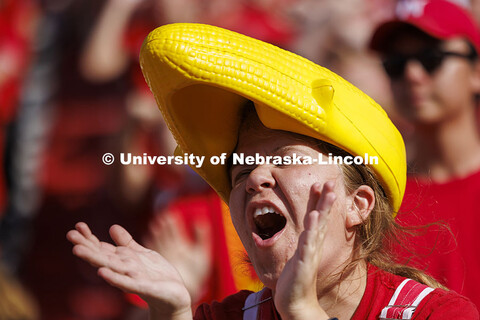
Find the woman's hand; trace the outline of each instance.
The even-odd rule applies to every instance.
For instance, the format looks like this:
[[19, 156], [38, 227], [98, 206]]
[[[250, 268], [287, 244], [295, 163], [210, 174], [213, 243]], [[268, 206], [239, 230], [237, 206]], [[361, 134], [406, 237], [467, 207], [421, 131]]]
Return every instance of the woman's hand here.
[[157, 252], [147, 249], [135, 242], [129, 233], [122, 227], [115, 225], [110, 228], [110, 235], [117, 246], [108, 243], [99, 241], [97, 237], [93, 234], [85, 223], [79, 222], [74, 229], [67, 233], [67, 239], [74, 244], [73, 250], [74, 254], [98, 268], [98, 274], [110, 284], [126, 292], [137, 294], [148, 303], [152, 319], [192, 319], [191, 308], [191, 298], [180, 275], [174, 267]]
[[304, 229], [299, 238], [297, 250], [291, 259], [287, 262], [277, 283], [275, 290], [274, 302], [277, 309], [283, 319], [301, 319], [305, 320], [312, 319], [320, 320], [329, 318], [325, 311], [321, 308], [318, 302], [316, 283], [319, 266], [322, 256], [322, 250], [327, 227], [329, 213], [336, 198], [334, 191], [335, 182], [329, 181], [323, 185], [323, 190], [320, 184], [314, 184], [312, 187], [313, 192], [319, 197], [316, 204], [316, 208], [307, 214], [304, 219]]

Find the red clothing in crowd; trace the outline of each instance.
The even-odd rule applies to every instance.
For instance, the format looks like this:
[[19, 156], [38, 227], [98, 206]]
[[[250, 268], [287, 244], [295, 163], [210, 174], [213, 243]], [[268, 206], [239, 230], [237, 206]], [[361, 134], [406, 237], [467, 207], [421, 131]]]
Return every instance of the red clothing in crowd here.
[[[0, 2], [0, 161], [3, 162], [6, 134], [7, 127], [13, 120], [16, 113], [21, 84], [27, 70], [31, 52], [31, 43], [33, 35], [33, 27], [37, 13], [36, 8], [36, 4], [30, 0], [5, 0]], [[1, 218], [6, 200], [6, 188], [4, 182], [3, 171], [0, 169], [0, 216]]]
[[[474, 305], [467, 299], [452, 291], [447, 291], [440, 289], [435, 289], [422, 300], [414, 312], [412, 319], [416, 320], [433, 319], [438, 320], [449, 319], [461, 319], [470, 320], [479, 319], [479, 315]], [[391, 274], [370, 265], [368, 272], [366, 289], [362, 299], [351, 320], [374, 320], [378, 319], [381, 312], [389, 303], [396, 289], [406, 278]], [[243, 313], [242, 308], [244, 307], [246, 298], [252, 293], [248, 291], [242, 291], [227, 298], [221, 302], [215, 302], [210, 305], [204, 304], [198, 308], [194, 318], [196, 320], [221, 320], [225, 319], [232, 320], [243, 320]], [[281, 319], [275, 310], [273, 299], [269, 299], [259, 305], [258, 315], [258, 319], [265, 320], [276, 320]], [[261, 301], [271, 297], [271, 290], [266, 290], [263, 295]]]
[[14, 116], [22, 79], [25, 73], [30, 60], [31, 48], [31, 43], [33, 35], [33, 28], [37, 14], [35, 2], [30, 0], [5, 0], [0, 3], [0, 71], [0, 118], [1, 122], [10, 121]]
[[480, 303], [480, 292], [478, 288], [480, 284], [480, 243], [477, 232], [480, 219], [479, 201], [480, 197], [480, 171], [465, 178], [453, 180], [442, 184], [419, 181], [410, 177], [407, 182], [406, 192], [401, 210], [398, 219], [402, 224], [414, 226], [423, 225], [434, 222], [441, 222], [447, 224], [451, 228], [451, 233], [445, 228], [435, 226], [413, 239], [412, 244], [418, 253], [421, 260], [419, 265], [449, 288], [469, 298], [479, 307]]

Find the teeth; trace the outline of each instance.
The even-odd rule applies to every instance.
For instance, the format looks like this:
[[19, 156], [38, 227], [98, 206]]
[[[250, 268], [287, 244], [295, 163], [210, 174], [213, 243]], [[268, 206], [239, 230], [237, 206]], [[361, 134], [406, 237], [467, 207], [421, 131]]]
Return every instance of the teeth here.
[[259, 216], [264, 215], [268, 213], [275, 213], [277, 214], [273, 208], [274, 207], [266, 206], [262, 208], [257, 208], [254, 213], [254, 218], [258, 217]]

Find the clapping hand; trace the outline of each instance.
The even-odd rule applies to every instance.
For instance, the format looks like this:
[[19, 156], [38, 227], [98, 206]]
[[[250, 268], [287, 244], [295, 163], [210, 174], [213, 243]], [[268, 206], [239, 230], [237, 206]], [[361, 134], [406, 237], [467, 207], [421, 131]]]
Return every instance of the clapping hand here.
[[335, 182], [326, 182], [323, 187], [319, 184], [314, 184], [312, 187], [313, 194], [318, 197], [315, 209], [306, 214], [304, 221], [304, 230], [299, 237], [297, 250], [293, 256], [287, 263], [284, 268], [280, 277], [277, 282], [274, 299], [276, 307], [283, 319], [329, 319], [328, 315], [320, 306], [318, 302], [316, 283], [319, 266], [322, 256], [322, 250], [325, 237], [330, 210], [336, 198], [334, 191]]
[[100, 241], [91, 231], [85, 223], [79, 222], [74, 229], [68, 232], [67, 239], [74, 244], [73, 253], [77, 256], [88, 262], [93, 266], [98, 268], [98, 274], [110, 284], [126, 292], [137, 294], [148, 303], [152, 319], [192, 319], [191, 308], [191, 299], [182, 278], [176, 269], [165, 259], [161, 255], [138, 244], [124, 228], [114, 224], [110, 229], [110, 236], [116, 245]]

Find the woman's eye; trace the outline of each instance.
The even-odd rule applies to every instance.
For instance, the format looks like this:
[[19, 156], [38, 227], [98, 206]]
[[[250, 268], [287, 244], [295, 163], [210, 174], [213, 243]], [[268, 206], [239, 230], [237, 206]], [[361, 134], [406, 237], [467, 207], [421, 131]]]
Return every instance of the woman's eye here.
[[236, 185], [246, 179], [251, 171], [251, 169], [243, 169], [236, 172], [234, 172], [232, 176], [233, 176], [232, 181], [233, 185]]

